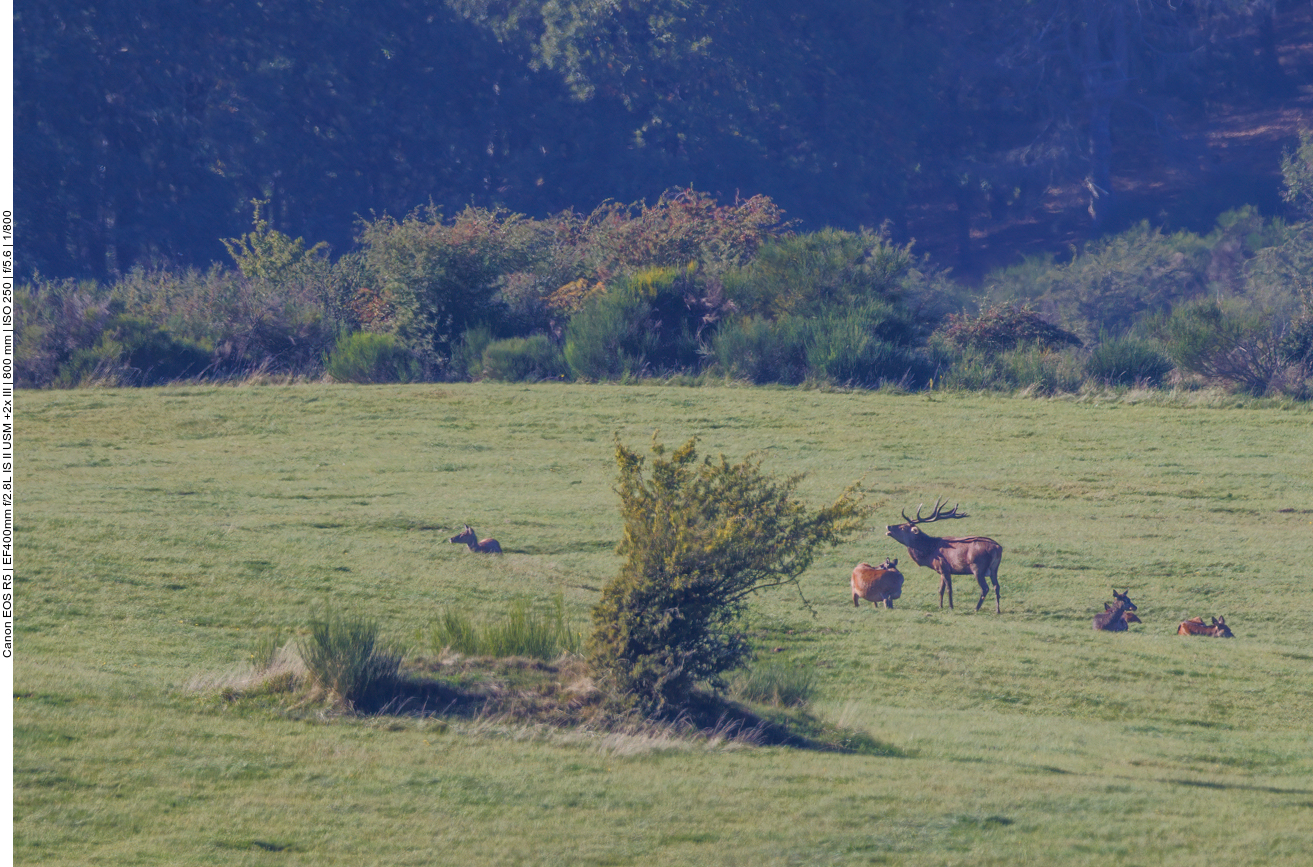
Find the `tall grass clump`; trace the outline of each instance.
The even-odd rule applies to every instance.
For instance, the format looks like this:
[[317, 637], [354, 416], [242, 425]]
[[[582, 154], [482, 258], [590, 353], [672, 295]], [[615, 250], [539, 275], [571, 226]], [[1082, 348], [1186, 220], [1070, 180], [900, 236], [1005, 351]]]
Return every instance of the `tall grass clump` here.
[[805, 335], [806, 327], [805, 320], [787, 316], [775, 321], [753, 316], [730, 320], [720, 327], [712, 338], [709, 355], [724, 374], [734, 378], [745, 379], [755, 384], [775, 383], [798, 384], [805, 380], [807, 368]]
[[1073, 393], [1079, 391], [1084, 379], [1079, 362], [1072, 351], [1050, 351], [1033, 345], [996, 353], [987, 349], [969, 347], [957, 353], [950, 366], [941, 377], [941, 386], [950, 390], [1021, 390], [1038, 394]]
[[420, 378], [421, 366], [414, 354], [394, 335], [369, 332], [358, 332], [341, 337], [325, 362], [325, 370], [335, 381], [365, 384], [410, 382]]
[[924, 366], [916, 357], [910, 346], [914, 324], [904, 311], [887, 302], [871, 301], [861, 307], [809, 320], [806, 338], [806, 354], [808, 370], [811, 376], [841, 385], [875, 386], [887, 381], [897, 382], [907, 379], [919, 379]]
[[739, 700], [760, 704], [788, 707], [799, 707], [810, 703], [818, 685], [818, 678], [814, 669], [769, 662], [765, 665], [753, 666], [739, 673], [731, 683], [730, 694]]
[[1161, 386], [1165, 378], [1176, 367], [1171, 359], [1153, 342], [1128, 336], [1115, 338], [1105, 338], [1092, 350], [1085, 364], [1085, 372], [1090, 378], [1109, 385], [1120, 386], [1146, 385], [1153, 387]]
[[494, 622], [478, 623], [464, 613], [445, 607], [430, 632], [430, 644], [436, 653], [447, 650], [469, 656], [511, 657], [516, 656], [552, 660], [564, 653], [580, 653], [583, 638], [566, 617], [563, 597], [557, 596], [550, 611], [534, 610], [526, 599], [513, 600], [504, 617]]
[[485, 348], [482, 358], [482, 376], [487, 379], [518, 382], [550, 380], [564, 377], [569, 371], [561, 351], [550, 338], [541, 333], [525, 338], [512, 338], [490, 342]]
[[389, 687], [395, 683], [403, 656], [401, 649], [380, 640], [378, 624], [374, 621], [328, 613], [311, 620], [310, 635], [298, 641], [298, 650], [314, 685], [324, 690], [333, 700], [355, 711], [383, 705]]

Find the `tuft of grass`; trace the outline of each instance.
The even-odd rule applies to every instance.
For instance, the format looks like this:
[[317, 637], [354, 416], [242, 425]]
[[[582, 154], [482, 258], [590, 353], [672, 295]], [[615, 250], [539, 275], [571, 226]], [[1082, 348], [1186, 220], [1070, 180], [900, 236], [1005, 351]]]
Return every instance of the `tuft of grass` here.
[[396, 681], [403, 654], [401, 650], [380, 640], [378, 623], [372, 620], [343, 616], [330, 612], [313, 619], [310, 624], [310, 635], [298, 641], [298, 649], [312, 682], [327, 692], [331, 699], [351, 709], [364, 709], [379, 700]]
[[287, 640], [281, 630], [275, 630], [274, 632], [265, 634], [259, 637], [253, 644], [250, 658], [253, 669], [257, 672], [267, 672], [277, 663]]
[[526, 599], [513, 599], [504, 617], [494, 622], [476, 623], [468, 614], [445, 607], [430, 630], [430, 646], [436, 654], [445, 650], [469, 656], [511, 657], [520, 656], [546, 660], [554, 659], [564, 653], [578, 654], [582, 646], [582, 636], [567, 619], [563, 596], [557, 595], [550, 611], [533, 610]]
[[801, 707], [809, 704], [816, 691], [819, 681], [814, 669], [773, 662], [761, 665], [755, 665], [743, 671], [731, 682], [730, 694], [739, 700], [759, 704], [767, 704], [779, 707]]

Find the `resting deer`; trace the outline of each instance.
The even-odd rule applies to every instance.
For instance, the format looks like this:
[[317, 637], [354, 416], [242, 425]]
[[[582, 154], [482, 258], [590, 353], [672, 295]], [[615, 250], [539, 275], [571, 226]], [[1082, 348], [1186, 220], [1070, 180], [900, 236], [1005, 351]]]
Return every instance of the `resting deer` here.
[[937, 538], [925, 533], [916, 525], [946, 519], [966, 518], [970, 515], [957, 513], [957, 505], [947, 513], [941, 511], [941, 502], [937, 500], [932, 515], [922, 518], [920, 506], [914, 519], [902, 514], [905, 524], [887, 526], [887, 535], [905, 546], [915, 563], [935, 570], [941, 574], [940, 605], [942, 610], [945, 589], [948, 593], [949, 608], [953, 608], [952, 593], [952, 575], [973, 574], [981, 587], [981, 595], [976, 607], [978, 612], [988, 594], [987, 578], [992, 582], [996, 599], [996, 613], [1001, 613], [1000, 589], [997, 575], [1003, 549], [995, 540], [981, 536]]
[[1105, 603], [1105, 611], [1093, 617], [1093, 626], [1094, 630], [1115, 631], [1127, 631], [1128, 624], [1134, 622], [1142, 622], [1134, 612], [1137, 607], [1128, 596], [1129, 590], [1124, 593], [1118, 593], [1113, 587], [1114, 603]]
[[1211, 625], [1205, 625], [1201, 617], [1196, 617], [1182, 622], [1178, 628], [1178, 635], [1199, 635], [1228, 638], [1234, 637], [1232, 632], [1221, 617], [1213, 617]]
[[497, 540], [490, 538], [479, 540], [474, 530], [467, 523], [462, 532], [450, 538], [449, 543], [466, 543], [471, 552], [501, 554], [502, 550]]

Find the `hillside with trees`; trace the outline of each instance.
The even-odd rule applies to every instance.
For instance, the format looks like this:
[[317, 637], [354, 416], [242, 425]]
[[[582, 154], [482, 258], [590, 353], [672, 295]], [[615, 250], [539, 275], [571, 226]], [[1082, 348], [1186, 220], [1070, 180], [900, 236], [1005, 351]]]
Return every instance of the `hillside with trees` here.
[[1056, 0], [1046, 3], [769, 2], [433, 0], [367, 7], [225, 0], [190, 5], [60, 2], [16, 7], [16, 196], [27, 271], [18, 316], [20, 379], [27, 385], [138, 384], [267, 373], [347, 379], [726, 377], [757, 382], [1075, 390], [1090, 384], [1218, 383], [1253, 393], [1306, 396], [1311, 361], [1307, 174], [1313, 147], [1301, 132], [1313, 92], [1309, 4], [1277, 0], [1130, 3], [1126, 0]]

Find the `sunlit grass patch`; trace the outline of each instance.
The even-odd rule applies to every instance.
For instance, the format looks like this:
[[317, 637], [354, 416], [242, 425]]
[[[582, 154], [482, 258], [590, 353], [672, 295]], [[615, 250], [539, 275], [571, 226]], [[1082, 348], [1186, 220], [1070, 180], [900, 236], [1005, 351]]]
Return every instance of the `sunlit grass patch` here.
[[819, 678], [814, 667], [770, 661], [753, 665], [737, 674], [731, 681], [730, 694], [737, 699], [754, 703], [789, 707], [804, 706], [810, 702], [819, 684]]
[[[16, 863], [242, 864], [269, 858], [333, 865], [379, 863], [699, 865], [708, 863], [1087, 864], [1190, 864], [1202, 850], [1240, 864], [1300, 863], [1313, 791], [1313, 738], [1308, 729], [1313, 592], [1301, 564], [1313, 562], [1311, 407], [1183, 393], [1175, 404], [1108, 393], [1049, 400], [934, 393], [904, 396], [783, 389], [461, 385], [24, 392], [19, 536], [24, 542], [14, 674]], [[447, 607], [480, 631], [504, 621], [517, 603], [550, 622], [561, 599], [567, 624], [579, 633], [619, 560], [612, 431], [637, 442], [659, 428], [668, 437], [698, 434], [705, 454], [767, 451], [770, 465], [808, 474], [799, 491], [814, 505], [850, 479], [866, 476], [875, 517], [870, 535], [822, 555], [801, 578], [803, 595], [768, 590], [751, 599], [749, 637], [769, 664], [816, 675], [804, 706], [722, 694], [682, 721], [625, 716], [577, 655], [495, 657], [434, 648], [430, 632]], [[1003, 543], [1002, 615], [972, 613], [974, 580], [959, 578], [957, 610], [939, 609], [935, 572], [902, 562], [907, 580], [896, 610], [854, 609], [848, 584], [853, 563], [905, 556], [881, 526], [942, 493], [973, 516], [952, 532], [988, 534]], [[296, 649], [317, 609], [357, 614], [412, 645], [385, 697], [349, 712], [311, 684]], [[1112, 587], [1129, 588], [1144, 622], [1117, 636], [1090, 629]], [[483, 558], [444, 541], [466, 521], [504, 543], [505, 557]], [[1178, 638], [1180, 619], [1224, 614], [1235, 640]]]
[[583, 646], [582, 633], [569, 621], [562, 596], [558, 594], [548, 611], [533, 608], [528, 599], [520, 598], [512, 600], [502, 618], [478, 620], [463, 612], [449, 607], [443, 609], [429, 631], [428, 645], [434, 654], [452, 652], [470, 656], [510, 657], [521, 656], [544, 660], [554, 659], [564, 653], [578, 654]]

